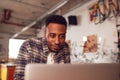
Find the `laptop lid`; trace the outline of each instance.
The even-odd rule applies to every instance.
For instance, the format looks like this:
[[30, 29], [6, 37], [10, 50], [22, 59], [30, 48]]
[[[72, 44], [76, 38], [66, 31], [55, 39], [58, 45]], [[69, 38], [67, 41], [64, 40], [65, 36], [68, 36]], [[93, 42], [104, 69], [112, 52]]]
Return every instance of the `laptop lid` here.
[[120, 80], [120, 64], [28, 64], [25, 69], [25, 80]]

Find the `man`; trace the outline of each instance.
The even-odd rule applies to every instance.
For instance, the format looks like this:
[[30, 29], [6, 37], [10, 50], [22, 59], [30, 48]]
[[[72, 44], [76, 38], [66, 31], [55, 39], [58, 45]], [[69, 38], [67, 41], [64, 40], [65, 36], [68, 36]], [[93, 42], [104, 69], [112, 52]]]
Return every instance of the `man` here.
[[67, 26], [67, 23], [64, 17], [63, 17], [59, 15], [52, 15], [54, 16], [49, 16], [46, 21], [46, 23], [45, 36], [40, 38], [34, 38], [26, 40], [21, 47], [19, 52], [17, 61], [16, 62], [16, 68], [14, 76], [14, 80], [24, 80], [24, 74], [25, 66], [30, 63], [46, 63], [50, 64], [59, 63], [57, 64], [64, 63], [70, 63], [70, 53], [68, 45], [65, 42]]

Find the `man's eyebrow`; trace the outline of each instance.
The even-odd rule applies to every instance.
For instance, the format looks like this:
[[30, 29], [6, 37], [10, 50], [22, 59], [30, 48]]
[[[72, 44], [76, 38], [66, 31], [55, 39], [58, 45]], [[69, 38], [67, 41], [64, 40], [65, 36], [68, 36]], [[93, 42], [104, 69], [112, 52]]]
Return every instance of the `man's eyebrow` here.
[[65, 33], [61, 33], [60, 35], [65, 35]]
[[51, 32], [50, 34], [56, 34], [52, 32]]

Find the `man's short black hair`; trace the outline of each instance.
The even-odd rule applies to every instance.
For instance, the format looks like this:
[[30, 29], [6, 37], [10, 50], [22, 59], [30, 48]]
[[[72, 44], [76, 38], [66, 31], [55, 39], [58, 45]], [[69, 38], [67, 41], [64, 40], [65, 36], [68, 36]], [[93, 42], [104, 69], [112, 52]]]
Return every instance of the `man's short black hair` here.
[[64, 27], [67, 27], [67, 23], [65, 18], [63, 16], [59, 15], [52, 15], [47, 18], [45, 24], [46, 22], [46, 27], [47, 27], [49, 23], [56, 23], [61, 24], [66, 26]]

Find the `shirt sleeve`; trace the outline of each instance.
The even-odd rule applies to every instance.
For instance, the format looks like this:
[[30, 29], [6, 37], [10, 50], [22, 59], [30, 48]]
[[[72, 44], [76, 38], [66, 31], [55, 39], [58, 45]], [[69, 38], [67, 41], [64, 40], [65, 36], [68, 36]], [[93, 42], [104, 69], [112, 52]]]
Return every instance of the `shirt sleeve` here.
[[65, 44], [65, 63], [71, 63], [70, 54], [70, 48], [66, 42]]
[[66, 59], [65, 63], [71, 63], [70, 57], [70, 53], [68, 53], [68, 55], [67, 53], [65, 57]]
[[24, 80], [24, 73], [26, 64], [30, 63], [30, 53], [28, 52], [29, 50], [29, 46], [30, 48], [29, 43], [28, 41], [27, 41], [23, 43], [19, 51], [18, 57], [15, 64], [16, 64], [16, 68], [14, 74], [14, 80]]

